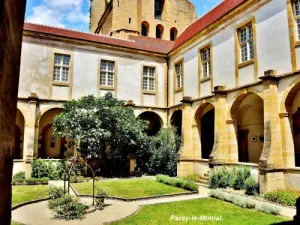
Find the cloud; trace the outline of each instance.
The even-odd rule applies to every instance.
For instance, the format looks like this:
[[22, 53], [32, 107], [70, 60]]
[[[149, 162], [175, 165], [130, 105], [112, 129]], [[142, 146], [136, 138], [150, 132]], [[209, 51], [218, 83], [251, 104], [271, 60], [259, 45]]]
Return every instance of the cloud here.
[[31, 10], [31, 14], [27, 15], [26, 21], [29, 22], [47, 25], [72, 28], [74, 29], [83, 28], [82, 24], [88, 25], [89, 19], [89, 13], [84, 10], [89, 3], [89, 0], [42, 0], [41, 3], [35, 6]]

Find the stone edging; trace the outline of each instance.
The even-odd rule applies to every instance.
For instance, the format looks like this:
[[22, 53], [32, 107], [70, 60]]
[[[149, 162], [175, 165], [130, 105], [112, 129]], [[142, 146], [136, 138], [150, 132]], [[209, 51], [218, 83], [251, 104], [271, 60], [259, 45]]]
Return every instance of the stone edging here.
[[270, 204], [274, 204], [281, 207], [284, 207], [292, 209], [296, 209], [296, 207], [280, 204], [276, 202], [273, 202], [263, 198], [264, 197], [257, 196], [259, 197], [255, 196], [245, 195], [243, 194], [231, 192], [225, 189], [217, 189], [227, 193], [237, 195], [243, 197], [250, 198], [248, 199], [256, 200], [262, 202], [268, 203]]
[[24, 202], [14, 206], [12, 206], [12, 211], [21, 207], [24, 206], [31, 204], [40, 202], [45, 201], [50, 199], [48, 196], [47, 198], [43, 198], [29, 201]]
[[[200, 192], [198, 191], [191, 191], [193, 192], [188, 192], [172, 194], [168, 194], [156, 196], [145, 197], [135, 198], [130, 198], [112, 197], [106, 197], [106, 199], [118, 200], [126, 202], [129, 202], [142, 200], [155, 199], [167, 197], [175, 197], [179, 196], [192, 195], [197, 194]], [[86, 195], [80, 194], [74, 189], [72, 185], [70, 185], [70, 186], [72, 190], [75, 194], [76, 196], [81, 197], [94, 197], [91, 195]]]
[[107, 222], [102, 223], [105, 225], [109, 224], [113, 222], [117, 222], [122, 221], [132, 216], [134, 216], [138, 214], [141, 210], [142, 206], [139, 205], [137, 210], [133, 213], [117, 220], [115, 220]]

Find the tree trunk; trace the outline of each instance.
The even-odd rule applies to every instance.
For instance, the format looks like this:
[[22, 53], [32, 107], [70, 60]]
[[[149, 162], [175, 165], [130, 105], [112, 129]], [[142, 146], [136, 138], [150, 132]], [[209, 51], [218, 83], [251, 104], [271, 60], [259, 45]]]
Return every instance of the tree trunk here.
[[19, 78], [20, 62], [21, 48], [22, 34], [26, 0], [1, 0], [0, 3], [0, 194], [0, 220], [1, 225], [10, 225], [11, 215], [11, 180], [13, 163], [12, 156], [12, 150], [14, 143], [14, 134], [16, 115], [17, 98]]

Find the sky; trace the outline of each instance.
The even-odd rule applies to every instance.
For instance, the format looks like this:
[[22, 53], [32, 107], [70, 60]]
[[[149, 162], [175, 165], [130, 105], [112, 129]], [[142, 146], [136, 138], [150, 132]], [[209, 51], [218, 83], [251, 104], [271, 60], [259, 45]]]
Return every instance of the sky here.
[[[66, 28], [73, 29], [85, 32], [88, 32], [89, 28], [89, 8], [90, 0], [27, 0], [27, 4], [25, 17], [25, 21], [40, 24], [56, 26]], [[206, 13], [211, 9], [217, 5], [224, 0], [189, 0], [197, 7], [197, 12], [198, 18]]]

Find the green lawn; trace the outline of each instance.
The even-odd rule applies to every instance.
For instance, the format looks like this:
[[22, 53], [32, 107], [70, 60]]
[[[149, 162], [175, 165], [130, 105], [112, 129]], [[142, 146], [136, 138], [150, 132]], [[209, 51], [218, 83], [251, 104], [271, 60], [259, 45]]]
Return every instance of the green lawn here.
[[[125, 179], [121, 180], [108, 180], [96, 182], [96, 188], [103, 188], [107, 192], [109, 196], [113, 197], [132, 198], [147, 197], [160, 195], [167, 194], [171, 194], [187, 192], [187, 191], [180, 188], [175, 187], [163, 184], [151, 179]], [[78, 183], [72, 184], [78, 193], [83, 194], [92, 194], [92, 182], [86, 182], [84, 183]]]
[[17, 186], [12, 186], [12, 205], [14, 206], [23, 202], [44, 198], [48, 197], [48, 193], [47, 190], [48, 186], [46, 185], [19, 185]]
[[[144, 225], [165, 225], [172, 224], [205, 225], [267, 225], [276, 224], [281, 222], [289, 220], [283, 217], [270, 215], [258, 212], [248, 209], [244, 209], [229, 203], [210, 198], [203, 199], [183, 201], [171, 203], [155, 205], [143, 206], [140, 212], [133, 216], [118, 222], [111, 223], [111, 225], [124, 225], [128, 224], [132, 225], [136, 224], [137, 225], [143, 224]], [[180, 217], [184, 216], [189, 217], [211, 216], [222, 216], [222, 221], [189, 221], [187, 222], [170, 220], [172, 215]]]

